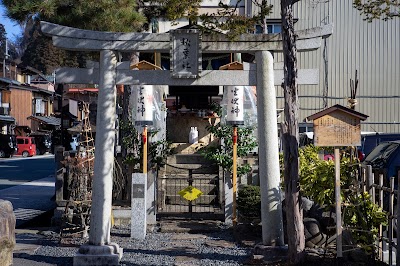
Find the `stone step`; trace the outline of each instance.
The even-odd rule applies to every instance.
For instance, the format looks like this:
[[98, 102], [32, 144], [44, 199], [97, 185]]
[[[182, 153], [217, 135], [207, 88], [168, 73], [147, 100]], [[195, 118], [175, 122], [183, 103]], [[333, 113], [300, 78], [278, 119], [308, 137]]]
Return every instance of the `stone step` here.
[[209, 165], [214, 164], [213, 162], [207, 159], [203, 156], [199, 154], [173, 154], [175, 155], [168, 156], [167, 161], [168, 164], [194, 164]]
[[199, 150], [208, 145], [205, 143], [198, 143], [194, 144], [186, 143], [172, 143], [170, 147], [178, 154], [194, 154], [198, 152]]
[[[225, 225], [221, 221], [215, 220], [199, 220], [201, 219], [195, 221], [191, 220], [176, 220], [160, 219], [160, 232], [165, 233], [182, 233], [180, 234], [173, 234], [172, 239], [170, 240], [185, 238], [189, 241], [193, 239], [193, 240], [205, 238], [203, 234], [197, 236], [196, 233], [206, 233], [217, 232], [221, 231], [221, 226]], [[181, 234], [183, 233], [191, 233], [189, 234]]]
[[189, 170], [191, 170], [192, 174], [218, 174], [218, 166], [216, 165], [211, 165], [191, 164], [169, 164], [167, 165], [166, 166], [166, 175], [172, 176], [177, 175], [185, 176], [189, 176]]
[[159, 178], [159, 182], [163, 184], [189, 184], [189, 180], [191, 180], [192, 184], [196, 184], [200, 185], [205, 184], [211, 184], [215, 185], [217, 184], [219, 179], [217, 175], [193, 175], [191, 179], [189, 179], [189, 176], [185, 175], [177, 174], [177, 175]]
[[211, 165], [199, 164], [167, 164], [166, 166], [167, 172], [182, 172], [188, 174], [190, 169], [194, 175], [196, 173], [198, 174], [214, 172], [214, 173], [218, 173], [218, 167], [219, 166], [210, 164]]

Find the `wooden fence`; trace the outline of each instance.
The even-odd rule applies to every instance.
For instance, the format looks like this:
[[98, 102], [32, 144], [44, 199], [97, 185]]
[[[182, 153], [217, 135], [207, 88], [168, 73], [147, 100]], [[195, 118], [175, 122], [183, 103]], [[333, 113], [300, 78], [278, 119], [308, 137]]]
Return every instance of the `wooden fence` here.
[[[371, 165], [361, 167], [360, 181], [359, 182], [363, 192], [368, 192], [371, 198], [372, 202], [376, 204], [388, 213], [388, 225], [386, 226], [380, 225], [379, 229], [378, 244], [378, 258], [382, 261], [386, 261], [389, 265], [393, 265], [394, 258], [393, 257], [394, 251], [396, 255], [396, 265], [400, 265], [400, 252], [397, 252], [397, 242], [395, 237], [394, 239], [394, 233], [396, 230], [396, 236], [400, 236], [400, 227], [397, 226], [397, 222], [400, 218], [400, 212], [398, 209], [400, 206], [400, 190], [398, 189], [400, 186], [400, 178], [392, 177], [387, 177], [385, 171], [373, 171]], [[388, 257], [385, 257], [385, 253], [388, 253]], [[397, 175], [400, 176], [400, 170]]]

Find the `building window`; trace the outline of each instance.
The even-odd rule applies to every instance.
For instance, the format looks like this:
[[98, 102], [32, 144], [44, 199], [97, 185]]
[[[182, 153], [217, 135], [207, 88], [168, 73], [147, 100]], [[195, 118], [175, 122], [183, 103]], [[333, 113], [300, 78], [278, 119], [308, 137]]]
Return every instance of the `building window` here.
[[1, 105], [0, 107], [9, 107], [10, 103], [10, 98], [11, 92], [6, 90], [0, 90], [0, 105]]
[[309, 132], [313, 132], [313, 123], [299, 123], [299, 133]]
[[[281, 24], [279, 23], [267, 23], [267, 33], [281, 33], [282, 29]], [[263, 33], [263, 29], [261, 25], [256, 25], [255, 34], [261, 34]]]
[[35, 98], [34, 103], [34, 107], [33, 105], [34, 111], [34, 115], [45, 115], [45, 108], [46, 108], [45, 106], [47, 102], [40, 98]]

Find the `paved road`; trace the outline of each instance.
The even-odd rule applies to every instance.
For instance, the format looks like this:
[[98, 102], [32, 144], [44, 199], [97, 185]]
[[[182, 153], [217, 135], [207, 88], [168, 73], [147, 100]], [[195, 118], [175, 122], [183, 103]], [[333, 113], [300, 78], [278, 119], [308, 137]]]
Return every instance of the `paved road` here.
[[16, 226], [18, 227], [40, 215], [55, 208], [55, 203], [53, 199], [55, 192], [55, 181], [54, 174], [55, 170], [54, 155], [45, 155], [26, 158], [17, 157], [9, 159], [0, 159], [0, 199], [9, 200], [12, 204], [14, 209], [14, 213], [16, 217]]
[[24, 183], [50, 176], [55, 174], [55, 168], [54, 155], [42, 155], [26, 158], [18, 157], [16, 156], [12, 158], [4, 158], [0, 159], [0, 190], [14, 186], [24, 184]]

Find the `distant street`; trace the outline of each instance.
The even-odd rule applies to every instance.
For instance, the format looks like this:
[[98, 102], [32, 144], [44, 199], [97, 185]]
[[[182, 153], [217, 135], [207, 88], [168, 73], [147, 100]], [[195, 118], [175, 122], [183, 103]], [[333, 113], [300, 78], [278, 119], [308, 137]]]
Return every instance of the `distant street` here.
[[47, 212], [52, 210], [56, 207], [54, 202], [55, 188], [54, 169], [55, 165], [54, 160], [54, 155], [41, 155], [28, 158], [17, 157], [0, 159], [0, 199], [6, 200], [12, 203], [16, 220], [16, 226], [18, 227], [23, 225], [27, 222]]
[[12, 158], [0, 158], [0, 190], [35, 180], [44, 178], [50, 175], [54, 176], [55, 170], [54, 155], [41, 155], [33, 157], [25, 158], [15, 156]]

